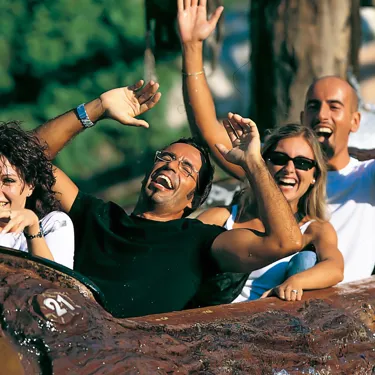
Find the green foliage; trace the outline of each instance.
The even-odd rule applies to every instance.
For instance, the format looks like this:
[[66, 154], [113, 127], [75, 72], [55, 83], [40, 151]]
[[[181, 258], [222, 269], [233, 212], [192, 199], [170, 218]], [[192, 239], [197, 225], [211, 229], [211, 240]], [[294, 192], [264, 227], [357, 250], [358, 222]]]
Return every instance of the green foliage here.
[[[2, 105], [0, 120], [22, 120], [25, 129], [31, 129], [48, 120], [96, 97], [106, 90], [116, 87], [132, 84], [144, 75], [143, 64], [145, 25], [144, 0], [2, 0], [0, 4], [0, 11], [3, 16], [0, 25], [0, 95]], [[123, 127], [110, 121], [105, 121], [79, 136], [58, 155], [56, 163], [72, 177], [78, 180], [83, 179], [124, 163], [131, 165], [130, 176], [141, 174], [143, 156], [180, 135], [178, 131], [172, 131], [166, 124], [165, 114], [167, 93], [174, 80], [179, 79], [179, 70], [169, 62], [160, 62], [157, 73], [162, 81], [163, 101], [145, 117], [151, 126], [150, 130]]]

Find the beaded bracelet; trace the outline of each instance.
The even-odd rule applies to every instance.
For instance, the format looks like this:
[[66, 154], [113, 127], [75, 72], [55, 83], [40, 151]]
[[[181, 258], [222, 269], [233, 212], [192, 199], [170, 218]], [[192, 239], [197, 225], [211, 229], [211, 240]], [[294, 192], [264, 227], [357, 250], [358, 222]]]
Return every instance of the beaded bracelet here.
[[26, 239], [27, 240], [32, 240], [36, 238], [42, 238], [44, 234], [43, 235], [43, 231], [41, 225], [40, 226], [40, 230], [37, 234], [33, 235], [30, 235], [25, 232], [25, 231], [23, 232]]
[[205, 73], [205, 72], [203, 69], [202, 71], [191, 73], [187, 73], [183, 71], [182, 72], [183, 75], [188, 76], [197, 76]]

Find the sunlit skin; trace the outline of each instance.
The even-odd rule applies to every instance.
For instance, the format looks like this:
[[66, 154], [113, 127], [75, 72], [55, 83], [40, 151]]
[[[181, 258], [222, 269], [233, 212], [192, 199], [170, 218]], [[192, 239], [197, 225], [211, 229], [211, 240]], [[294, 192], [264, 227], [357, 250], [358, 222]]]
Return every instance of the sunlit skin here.
[[312, 84], [307, 92], [304, 111], [301, 114], [301, 122], [305, 125], [310, 126], [317, 134], [319, 140], [322, 144], [329, 161], [328, 165], [330, 169], [337, 170], [344, 168], [349, 163], [348, 142], [350, 133], [358, 131], [360, 120], [360, 114], [357, 110], [357, 100], [353, 89], [346, 81], [336, 77], [331, 76], [322, 78]]
[[[283, 166], [274, 165], [269, 161], [266, 162], [269, 170], [291, 207], [293, 212], [297, 212], [298, 203], [300, 199], [314, 182], [314, 176], [315, 168], [306, 171], [295, 168], [293, 161], [289, 160], [287, 165]], [[302, 137], [294, 137], [292, 138], [286, 138], [279, 141], [274, 151], [286, 153], [289, 157], [294, 158], [298, 156], [302, 156], [315, 161], [313, 151], [307, 141]], [[294, 182], [294, 186], [286, 186], [282, 184], [282, 181]]]
[[[154, 166], [144, 182], [140, 198], [134, 211], [135, 214], [151, 219], [155, 216], [161, 216], [168, 220], [181, 218], [186, 207], [191, 207], [196, 187], [196, 182], [199, 176], [195, 171], [192, 176], [187, 176], [181, 171], [178, 160], [167, 163], [162, 161], [156, 160]], [[182, 159], [187, 162], [197, 171], [201, 170], [202, 164], [201, 154], [199, 150], [190, 145], [182, 143], [176, 143], [163, 149], [176, 155], [177, 159]], [[166, 180], [171, 184], [171, 189]]]
[[11, 165], [8, 159], [2, 156], [0, 159], [0, 213], [0, 231], [3, 235], [8, 232], [20, 233], [25, 229], [34, 233], [39, 232], [39, 221], [37, 215], [32, 211], [25, 208], [27, 198], [33, 193], [33, 187], [24, 182], [18, 173], [15, 167]]
[[[35, 235], [39, 233], [40, 229], [38, 216], [31, 210], [25, 208], [27, 198], [31, 196], [33, 192], [33, 187], [22, 180], [17, 171], [4, 156], [0, 156], [0, 234], [4, 235], [8, 233], [19, 234], [23, 232], [29, 235]], [[32, 255], [54, 260], [53, 256], [50, 251], [45, 241], [44, 237], [38, 237], [28, 241], [28, 250]]]
[[14, 167], [9, 163], [8, 159], [2, 157], [0, 160], [1, 185], [0, 194], [0, 209], [15, 210], [23, 209], [25, 206], [27, 197], [31, 195], [33, 190], [31, 186], [28, 185], [22, 181]]

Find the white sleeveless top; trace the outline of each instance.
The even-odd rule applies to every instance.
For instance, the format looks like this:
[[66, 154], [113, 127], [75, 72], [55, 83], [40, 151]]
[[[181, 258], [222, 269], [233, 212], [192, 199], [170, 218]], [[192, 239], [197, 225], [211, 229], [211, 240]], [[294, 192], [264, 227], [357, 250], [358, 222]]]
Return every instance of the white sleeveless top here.
[[[253, 271], [249, 276], [240, 294], [233, 302], [243, 302], [243, 301], [259, 299], [264, 292], [281, 284], [285, 279], [286, 272], [290, 259], [298, 253], [296, 253], [281, 259], [258, 270]], [[223, 227], [229, 230], [233, 228], [234, 222], [237, 215], [238, 205], [233, 205], [231, 213]], [[308, 227], [314, 220], [312, 220], [303, 224], [300, 228], [303, 235]]]

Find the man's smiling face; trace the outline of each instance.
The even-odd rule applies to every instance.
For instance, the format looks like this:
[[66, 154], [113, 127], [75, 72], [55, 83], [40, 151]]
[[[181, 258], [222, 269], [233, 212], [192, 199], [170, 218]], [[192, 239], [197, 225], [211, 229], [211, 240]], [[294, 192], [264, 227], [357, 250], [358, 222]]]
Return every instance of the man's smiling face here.
[[357, 100], [354, 92], [351, 86], [345, 81], [337, 77], [325, 77], [312, 84], [307, 92], [304, 111], [301, 114], [301, 120], [304, 125], [309, 126], [316, 132], [318, 139], [321, 143], [328, 159], [335, 157], [338, 158], [343, 155], [347, 155], [348, 142], [350, 133], [358, 130], [360, 117], [357, 111]]
[[[168, 162], [160, 160], [156, 158], [154, 165], [144, 184], [144, 193], [154, 204], [159, 206], [170, 207], [171, 212], [183, 211], [187, 207], [191, 207], [192, 202], [199, 177], [199, 172], [202, 166], [202, 157], [200, 151], [191, 145], [182, 143], [176, 143], [169, 146], [163, 150], [163, 154], [173, 161]], [[189, 170], [193, 172], [190, 174], [186, 172]]]

